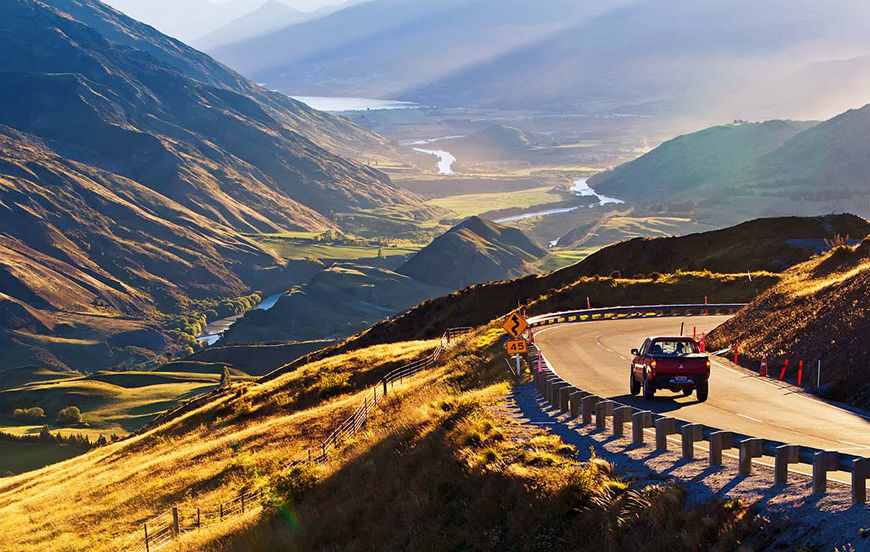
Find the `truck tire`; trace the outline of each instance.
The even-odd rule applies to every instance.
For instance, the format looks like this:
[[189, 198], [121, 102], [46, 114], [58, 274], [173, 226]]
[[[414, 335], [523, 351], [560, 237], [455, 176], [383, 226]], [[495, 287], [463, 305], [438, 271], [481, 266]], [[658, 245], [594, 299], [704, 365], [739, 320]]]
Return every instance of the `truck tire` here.
[[641, 384], [635, 380], [634, 373], [632, 368], [629, 373], [630, 377], [630, 395], [634, 396], [638, 395], [641, 389]]
[[648, 380], [646, 372], [643, 379], [643, 398], [646, 400], [651, 400], [654, 398], [655, 390], [654, 384]]
[[689, 396], [691, 395], [693, 391], [691, 388], [687, 388], [682, 390], [682, 395], [685, 396]]
[[709, 382], [704, 382], [699, 384], [698, 385], [696, 391], [696, 395], [699, 402], [704, 402], [708, 399], [709, 387]]

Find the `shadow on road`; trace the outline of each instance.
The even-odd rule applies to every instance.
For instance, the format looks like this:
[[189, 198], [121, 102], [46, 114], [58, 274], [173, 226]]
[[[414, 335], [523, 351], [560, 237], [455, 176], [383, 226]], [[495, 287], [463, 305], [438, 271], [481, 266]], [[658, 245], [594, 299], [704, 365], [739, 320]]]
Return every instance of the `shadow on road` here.
[[[623, 394], [614, 396], [606, 397], [608, 399], [626, 405], [632, 406], [643, 410], [647, 410], [658, 413], [662, 413], [671, 412], [690, 405], [699, 404], [699, 401], [693, 397], [690, 399], [680, 394], [657, 395], [651, 400], [646, 400], [641, 397], [628, 394]], [[678, 399], [684, 399], [679, 402]]]

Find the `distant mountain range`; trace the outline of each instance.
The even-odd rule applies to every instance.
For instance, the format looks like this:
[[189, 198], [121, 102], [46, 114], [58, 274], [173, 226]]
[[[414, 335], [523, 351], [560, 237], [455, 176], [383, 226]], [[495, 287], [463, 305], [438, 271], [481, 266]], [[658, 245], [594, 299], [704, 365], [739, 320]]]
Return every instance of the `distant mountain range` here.
[[[870, 8], [850, 0], [820, 3], [774, 0], [761, 5], [752, 1], [627, 0], [619, 2], [576, 2], [565, 0], [452, 0], [437, 2], [422, 0], [374, 0], [325, 17], [213, 50], [215, 57], [269, 87], [300, 95], [355, 96], [401, 99], [437, 106], [476, 106], [678, 118], [703, 123], [724, 118], [821, 118], [854, 105], [857, 98], [870, 97], [870, 80], [862, 73], [860, 54], [870, 52], [870, 38], [865, 31], [870, 21]], [[836, 81], [824, 80], [825, 74], [838, 76]]]
[[[93, 347], [102, 362], [122, 362], [124, 355], [111, 359], [105, 348], [121, 326], [134, 333], [145, 328], [134, 321], [172, 310], [191, 299], [237, 296], [280, 274], [292, 279], [291, 270], [243, 233], [334, 229], [333, 212], [352, 213], [382, 207], [425, 210], [418, 197], [392, 185], [387, 176], [339, 155], [364, 150], [389, 151], [386, 141], [341, 119], [317, 112], [284, 96], [259, 87], [206, 56], [94, 0], [10, 0], [0, 4], [0, 35], [15, 38], [0, 42], [0, 309], [0, 331], [30, 351], [30, 340], [53, 339], [51, 347], [69, 349]], [[117, 342], [140, 348], [136, 355], [160, 340], [150, 325], [140, 339]], [[49, 363], [64, 365], [62, 350]], [[28, 351], [18, 358], [36, 362]]]

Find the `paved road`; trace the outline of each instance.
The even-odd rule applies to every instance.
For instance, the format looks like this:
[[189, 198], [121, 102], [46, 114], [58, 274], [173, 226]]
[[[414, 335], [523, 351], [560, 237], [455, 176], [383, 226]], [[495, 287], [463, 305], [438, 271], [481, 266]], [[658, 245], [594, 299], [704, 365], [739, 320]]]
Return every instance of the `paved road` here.
[[794, 391], [774, 381], [749, 375], [715, 359], [711, 370], [710, 395], [706, 403], [698, 403], [694, 395], [687, 397], [667, 391], [658, 391], [653, 402], [629, 395], [629, 375], [630, 349], [639, 347], [645, 338], [652, 335], [678, 335], [683, 321], [690, 336], [694, 325], [701, 331], [709, 331], [726, 320], [728, 316], [703, 316], [602, 321], [568, 324], [539, 330], [534, 337], [547, 359], [562, 378], [580, 388], [605, 398], [660, 413], [665, 413], [681, 419], [753, 436], [863, 456], [870, 456], [870, 417], [854, 413]]

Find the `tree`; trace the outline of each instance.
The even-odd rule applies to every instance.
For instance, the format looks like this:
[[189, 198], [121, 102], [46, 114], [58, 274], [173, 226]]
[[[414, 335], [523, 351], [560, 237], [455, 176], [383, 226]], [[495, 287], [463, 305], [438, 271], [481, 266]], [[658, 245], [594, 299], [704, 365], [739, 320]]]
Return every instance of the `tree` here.
[[14, 409], [12, 414], [14, 418], [22, 420], [33, 421], [38, 421], [46, 417], [44, 411], [41, 407], [33, 407], [25, 409], [18, 408]]
[[53, 440], [52, 436], [47, 425], [43, 425], [40, 431], [39, 436], [39, 440], [45, 442], [49, 442]]
[[220, 381], [220, 387], [225, 387], [229, 385], [231, 376], [228, 367], [224, 366]]
[[82, 422], [82, 417], [80, 409], [75, 406], [69, 406], [59, 411], [57, 418], [58, 425], [68, 425], [77, 424]]

